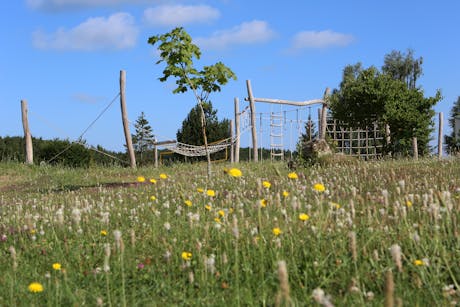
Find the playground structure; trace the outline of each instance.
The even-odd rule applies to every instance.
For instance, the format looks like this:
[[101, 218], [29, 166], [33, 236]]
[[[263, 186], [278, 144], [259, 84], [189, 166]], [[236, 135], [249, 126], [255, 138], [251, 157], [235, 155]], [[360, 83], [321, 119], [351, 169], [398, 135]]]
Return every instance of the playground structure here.
[[[246, 80], [247, 96], [244, 100], [250, 104], [240, 111], [238, 98], [234, 98], [234, 120], [230, 120], [230, 137], [208, 145], [207, 149], [203, 146], [199, 146], [178, 142], [174, 140], [160, 141], [153, 142], [155, 157], [155, 166], [158, 167], [158, 148], [164, 148], [172, 152], [188, 157], [204, 156], [224, 150], [230, 149], [230, 162], [239, 162], [241, 138], [243, 134], [251, 129], [252, 159], [256, 163], [259, 159], [259, 151], [258, 142], [262, 140], [261, 136], [258, 140], [257, 121], [257, 115], [259, 115], [259, 133], [262, 134], [262, 123], [265, 118], [263, 113], [256, 114], [255, 102], [272, 104], [280, 106], [293, 106], [298, 108], [293, 110], [297, 115], [296, 120], [286, 118], [287, 111], [269, 112], [269, 138], [270, 160], [284, 159], [285, 149], [285, 128], [289, 124], [291, 133], [293, 123], [297, 125], [299, 137], [306, 121], [299, 118], [299, 111], [313, 105], [322, 105], [318, 112], [318, 139], [325, 139], [326, 135], [335, 145], [338, 152], [367, 159], [381, 156], [384, 142], [389, 143], [389, 133], [387, 129], [382, 133], [376, 124], [369, 129], [361, 130], [353, 130], [327, 116], [327, 110], [330, 92], [327, 87], [322, 98], [303, 101], [293, 101], [281, 99], [261, 98], [254, 97], [250, 80]], [[133, 168], [137, 167], [130, 132], [125, 100], [125, 83], [126, 73], [122, 70], [120, 74], [120, 91], [110, 103], [73, 143], [84, 145], [81, 141], [83, 136], [89, 129], [119, 97], [126, 144], [130, 160], [129, 165]], [[22, 118], [26, 147], [26, 163], [33, 164], [33, 150], [28, 118], [27, 102], [21, 99]], [[438, 147], [438, 157], [442, 157], [442, 133], [443, 115], [439, 112]], [[417, 158], [417, 141], [414, 137], [414, 158]], [[111, 156], [94, 148], [88, 148], [104, 154]], [[69, 149], [71, 145], [57, 155], [57, 156]], [[292, 155], [292, 140], [289, 149]], [[308, 122], [312, 122], [310, 113]]]

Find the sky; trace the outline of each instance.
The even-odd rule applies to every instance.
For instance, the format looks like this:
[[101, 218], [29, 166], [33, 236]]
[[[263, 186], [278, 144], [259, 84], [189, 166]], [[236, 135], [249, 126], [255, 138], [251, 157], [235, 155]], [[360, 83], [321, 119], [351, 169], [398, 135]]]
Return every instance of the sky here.
[[[214, 1], [120, 0], [5, 0], [0, 2], [0, 108], [0, 136], [23, 136], [20, 100], [28, 102], [30, 131], [34, 137], [76, 140], [81, 136], [90, 144], [117, 151], [123, 151], [124, 138], [118, 94], [120, 70], [126, 71], [126, 103], [131, 132], [135, 133], [133, 123], [143, 111], [158, 141], [174, 139], [183, 121], [196, 102], [192, 93], [173, 94], [174, 81], [159, 82], [165, 64], [158, 64], [158, 51], [146, 41], [149, 37], [168, 32], [178, 26], [184, 27], [202, 51], [201, 59], [195, 63], [198, 68], [221, 61], [235, 72], [238, 79], [225, 85], [221, 91], [210, 96], [219, 119], [234, 118], [234, 97], [240, 98], [240, 110], [246, 107], [246, 80], [251, 80], [254, 96], [259, 97], [303, 101], [322, 97], [326, 88], [339, 88], [345, 66], [361, 62], [364, 67], [375, 66], [381, 69], [385, 55], [394, 50], [405, 52], [411, 48], [416, 58], [423, 57], [423, 75], [418, 82], [426, 96], [434, 96], [438, 88], [444, 97], [435, 107], [435, 111], [444, 113], [444, 134], [451, 133], [447, 121], [452, 106], [460, 95], [460, 46], [458, 19], [460, 0], [397, 0], [375, 1], [368, 0], [278, 1], [218, 0]], [[300, 109], [257, 103], [256, 110], [262, 133], [269, 133], [270, 112], [287, 113], [284, 129], [284, 143], [291, 148], [295, 144], [304, 119], [310, 114], [316, 118], [316, 108]], [[242, 134], [242, 146], [249, 144], [250, 133]], [[261, 146], [268, 146], [267, 137]]]

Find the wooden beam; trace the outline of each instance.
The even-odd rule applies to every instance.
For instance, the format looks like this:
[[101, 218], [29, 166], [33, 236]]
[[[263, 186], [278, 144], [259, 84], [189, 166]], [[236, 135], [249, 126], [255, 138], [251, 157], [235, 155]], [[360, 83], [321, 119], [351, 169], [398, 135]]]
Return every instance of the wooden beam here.
[[176, 143], [176, 141], [174, 140], [165, 140], [167, 141], [154, 142], [153, 145], [158, 146], [172, 144]]
[[[260, 98], [254, 98], [252, 99], [256, 102], [260, 102], [276, 104], [280, 104], [296, 106], [306, 106], [316, 104], [324, 103], [325, 101], [322, 99], [316, 99], [304, 101], [293, 101], [280, 99]], [[245, 101], [249, 101], [249, 99], [245, 97]]]

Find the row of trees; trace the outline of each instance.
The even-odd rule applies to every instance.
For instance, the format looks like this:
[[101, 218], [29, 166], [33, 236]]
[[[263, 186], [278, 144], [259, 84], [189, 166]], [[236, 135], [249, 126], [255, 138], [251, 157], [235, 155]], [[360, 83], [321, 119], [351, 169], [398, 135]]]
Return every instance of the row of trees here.
[[[57, 164], [72, 167], [89, 167], [93, 165], [123, 165], [122, 161], [126, 161], [126, 154], [110, 151], [98, 146], [94, 148], [86, 145], [84, 141], [80, 143], [74, 143], [68, 140], [52, 139], [54, 140], [45, 140], [41, 138], [32, 138], [34, 154], [34, 160], [36, 164]], [[0, 137], [0, 161], [25, 161], [25, 141], [23, 137], [15, 136], [11, 137], [8, 136], [4, 137]]]

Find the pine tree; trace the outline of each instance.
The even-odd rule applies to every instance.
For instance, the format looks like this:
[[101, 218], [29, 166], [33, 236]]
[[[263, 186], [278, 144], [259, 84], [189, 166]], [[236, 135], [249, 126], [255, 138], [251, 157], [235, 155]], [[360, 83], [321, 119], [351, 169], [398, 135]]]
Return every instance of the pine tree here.
[[[449, 135], [445, 135], [445, 142], [449, 152], [453, 153], [460, 152], [460, 135], [455, 135], [455, 124], [456, 118], [460, 117], [460, 96], [459, 96], [453, 106], [450, 112], [449, 116], [450, 116], [448, 120], [450, 128], [452, 129], [452, 133]], [[457, 118], [457, 123], [459, 120]], [[457, 129], [459, 129], [458, 126]]]
[[153, 145], [154, 137], [152, 129], [148, 121], [145, 117], [144, 111], [141, 114], [136, 121], [134, 125], [136, 133], [132, 137], [133, 146], [136, 153], [139, 154], [140, 160], [141, 161], [143, 160], [143, 156], [145, 152], [152, 149]]

